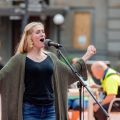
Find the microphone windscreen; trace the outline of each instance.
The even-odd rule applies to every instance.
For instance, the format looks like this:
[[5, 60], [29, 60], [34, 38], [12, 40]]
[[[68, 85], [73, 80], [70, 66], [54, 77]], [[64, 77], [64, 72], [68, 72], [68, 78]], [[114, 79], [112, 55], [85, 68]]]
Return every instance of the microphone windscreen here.
[[49, 39], [45, 39], [44, 43], [46, 47], [49, 47], [49, 43], [53, 41]]

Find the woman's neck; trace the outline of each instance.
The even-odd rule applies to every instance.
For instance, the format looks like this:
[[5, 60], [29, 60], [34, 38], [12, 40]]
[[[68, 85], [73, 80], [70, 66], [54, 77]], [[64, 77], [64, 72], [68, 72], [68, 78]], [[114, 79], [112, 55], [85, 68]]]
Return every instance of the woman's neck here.
[[39, 62], [44, 60], [45, 58], [46, 60], [47, 55], [45, 54], [43, 49], [37, 50], [39, 49], [34, 49], [32, 50], [27, 53], [27, 57], [28, 57], [33, 60]]

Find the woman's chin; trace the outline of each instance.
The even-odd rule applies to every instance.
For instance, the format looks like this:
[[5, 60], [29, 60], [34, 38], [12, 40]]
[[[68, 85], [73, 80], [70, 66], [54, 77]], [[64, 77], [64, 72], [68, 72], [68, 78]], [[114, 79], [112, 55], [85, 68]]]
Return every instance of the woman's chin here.
[[41, 49], [45, 47], [45, 45], [42, 45], [37, 47], [39, 49]]

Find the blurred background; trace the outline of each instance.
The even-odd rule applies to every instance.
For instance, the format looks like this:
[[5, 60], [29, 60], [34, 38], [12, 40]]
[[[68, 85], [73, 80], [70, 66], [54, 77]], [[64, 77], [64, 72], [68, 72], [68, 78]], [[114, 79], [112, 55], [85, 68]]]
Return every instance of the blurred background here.
[[91, 60], [99, 60], [110, 61], [111, 66], [113, 66], [120, 71], [119, 69], [120, 63], [120, 53], [119, 55], [120, 49], [120, 0], [0, 0], [0, 55], [2, 59], [2, 63], [5, 64], [12, 55], [14, 55], [16, 47], [20, 39], [22, 30], [26, 24], [32, 21], [40, 21], [44, 23], [47, 36], [47, 38], [62, 44], [65, 48], [68, 53], [68, 58], [71, 59], [75, 56], [82, 56], [85, 52], [89, 44], [94, 44], [97, 49], [97, 54]]
[[[110, 66], [119, 72], [120, 72], [120, 0], [0, 0], [0, 62], [3, 66], [10, 58], [10, 57], [14, 55], [17, 45], [21, 37], [22, 31], [26, 24], [32, 21], [38, 21], [42, 22], [45, 26], [46, 37], [58, 43], [62, 44], [67, 52], [67, 58], [71, 61], [75, 57], [79, 57], [83, 55], [87, 49], [87, 48], [91, 43], [95, 46], [97, 50], [97, 54], [93, 57], [87, 63], [89, 72], [91, 73], [90, 68], [92, 63], [97, 60], [102, 60], [106, 62]], [[94, 120], [90, 118], [93, 117], [91, 112], [92, 102], [89, 102], [89, 109], [87, 114], [89, 114], [89, 120]], [[76, 120], [78, 119], [73, 119]]]

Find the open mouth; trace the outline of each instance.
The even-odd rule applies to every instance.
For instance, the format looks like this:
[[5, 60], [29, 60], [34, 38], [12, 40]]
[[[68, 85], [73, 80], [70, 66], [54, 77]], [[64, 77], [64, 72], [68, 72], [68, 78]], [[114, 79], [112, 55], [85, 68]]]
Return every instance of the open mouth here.
[[44, 42], [44, 38], [41, 38], [40, 41], [43, 42]]

